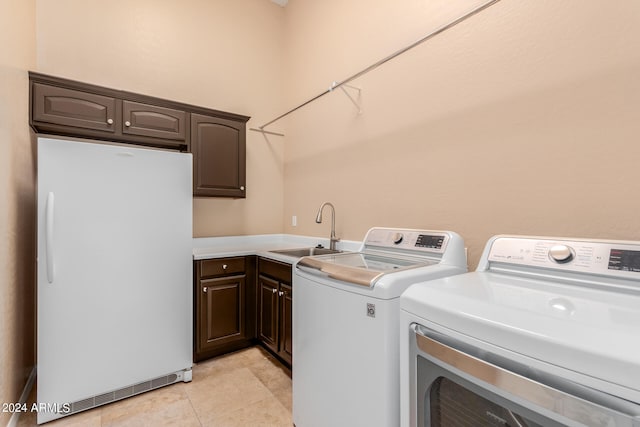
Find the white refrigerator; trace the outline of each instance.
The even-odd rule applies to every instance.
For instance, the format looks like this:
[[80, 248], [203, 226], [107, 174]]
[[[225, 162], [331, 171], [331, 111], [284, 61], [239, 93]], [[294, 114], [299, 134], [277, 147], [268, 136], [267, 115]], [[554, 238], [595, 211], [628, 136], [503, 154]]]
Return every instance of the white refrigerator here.
[[190, 154], [99, 143], [55, 139], [40, 137], [37, 142], [37, 218], [38, 242], [37, 265], [37, 378], [38, 424], [176, 382], [191, 380], [192, 353], [192, 159]]

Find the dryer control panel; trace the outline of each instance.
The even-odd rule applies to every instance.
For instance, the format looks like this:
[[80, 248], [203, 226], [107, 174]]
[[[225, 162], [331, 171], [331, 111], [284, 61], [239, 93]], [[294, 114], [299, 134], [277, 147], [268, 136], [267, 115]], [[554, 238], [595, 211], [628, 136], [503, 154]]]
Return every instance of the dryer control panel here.
[[503, 263], [559, 270], [612, 276], [635, 280], [640, 280], [640, 242], [623, 241], [585, 240], [580, 239], [570, 240], [546, 238], [511, 236], [499, 236], [492, 239], [487, 257], [488, 262]]

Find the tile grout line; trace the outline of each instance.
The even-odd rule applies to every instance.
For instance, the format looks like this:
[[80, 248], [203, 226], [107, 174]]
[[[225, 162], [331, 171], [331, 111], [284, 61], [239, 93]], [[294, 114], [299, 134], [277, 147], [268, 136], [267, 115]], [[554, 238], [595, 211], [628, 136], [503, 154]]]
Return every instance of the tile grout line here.
[[199, 414], [198, 415], [198, 411], [195, 408], [191, 399], [191, 396], [185, 390], [185, 394], [189, 402], [190, 406], [193, 411], [200, 426], [202, 427], [204, 426]]

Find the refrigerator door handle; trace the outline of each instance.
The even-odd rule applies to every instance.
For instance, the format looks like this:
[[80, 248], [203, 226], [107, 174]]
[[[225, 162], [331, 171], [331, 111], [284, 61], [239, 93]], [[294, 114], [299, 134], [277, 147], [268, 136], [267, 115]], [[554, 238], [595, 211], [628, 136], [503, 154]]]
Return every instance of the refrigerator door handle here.
[[54, 268], [53, 235], [54, 207], [54, 193], [49, 191], [47, 198], [45, 212], [45, 237], [46, 263], [47, 279], [49, 283], [53, 283], [54, 279]]

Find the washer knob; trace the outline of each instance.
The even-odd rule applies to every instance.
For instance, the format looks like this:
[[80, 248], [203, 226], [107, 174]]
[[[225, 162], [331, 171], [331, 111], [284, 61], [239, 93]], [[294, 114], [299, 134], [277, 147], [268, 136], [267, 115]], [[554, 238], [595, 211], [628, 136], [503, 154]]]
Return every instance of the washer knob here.
[[555, 245], [549, 249], [549, 258], [558, 263], [566, 263], [570, 261], [574, 258], [574, 252], [571, 247], [564, 245]]
[[394, 244], [400, 244], [403, 240], [404, 237], [402, 233], [395, 233], [392, 238]]

